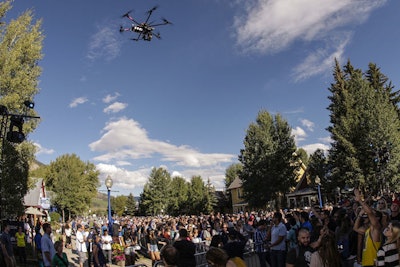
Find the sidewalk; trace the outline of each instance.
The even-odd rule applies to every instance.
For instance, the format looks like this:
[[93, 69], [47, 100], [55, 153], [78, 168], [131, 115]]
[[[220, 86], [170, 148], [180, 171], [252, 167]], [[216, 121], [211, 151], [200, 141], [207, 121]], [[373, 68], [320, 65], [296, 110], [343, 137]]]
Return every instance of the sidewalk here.
[[[77, 267], [79, 266], [78, 261], [78, 256], [75, 250], [75, 236], [72, 236], [72, 249], [63, 248], [65, 249], [63, 251], [67, 254], [69, 263], [70, 263], [70, 267]], [[140, 259], [135, 263], [138, 264], [144, 264], [148, 266], [149, 267], [151, 267], [151, 260], [147, 258], [146, 258], [141, 255]], [[109, 267], [118, 267], [118, 265], [113, 264]], [[85, 264], [84, 267], [88, 267], [86, 262], [86, 266]]]

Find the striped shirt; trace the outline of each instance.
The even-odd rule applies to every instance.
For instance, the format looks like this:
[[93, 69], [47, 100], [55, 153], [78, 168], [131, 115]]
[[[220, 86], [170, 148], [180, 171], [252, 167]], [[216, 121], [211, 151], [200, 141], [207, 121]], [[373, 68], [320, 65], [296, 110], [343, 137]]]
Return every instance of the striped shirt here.
[[265, 248], [264, 243], [266, 241], [267, 233], [265, 229], [261, 230], [262, 229], [257, 229], [254, 234], [254, 239], [255, 251], [258, 253], [265, 252]]
[[391, 243], [383, 245], [378, 251], [377, 254], [377, 261], [376, 266], [381, 266], [396, 267], [400, 266], [399, 257], [399, 253], [396, 242]]

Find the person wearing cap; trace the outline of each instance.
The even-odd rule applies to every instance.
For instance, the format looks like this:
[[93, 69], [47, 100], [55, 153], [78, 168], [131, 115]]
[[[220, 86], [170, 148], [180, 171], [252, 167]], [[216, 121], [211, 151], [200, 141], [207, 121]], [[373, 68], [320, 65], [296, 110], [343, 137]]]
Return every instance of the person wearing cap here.
[[112, 260], [112, 237], [108, 234], [108, 230], [107, 229], [103, 229], [103, 234], [101, 238], [102, 248], [103, 251], [105, 256], [106, 256], [108, 262], [111, 266]]

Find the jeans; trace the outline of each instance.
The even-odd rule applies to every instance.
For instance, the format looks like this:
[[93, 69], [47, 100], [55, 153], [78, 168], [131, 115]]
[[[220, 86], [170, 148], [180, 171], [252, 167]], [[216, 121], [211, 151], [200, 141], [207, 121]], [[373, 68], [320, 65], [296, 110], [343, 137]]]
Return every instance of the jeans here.
[[286, 251], [284, 250], [271, 250], [270, 254], [271, 258], [271, 267], [285, 267], [286, 265], [285, 261], [286, 259]]

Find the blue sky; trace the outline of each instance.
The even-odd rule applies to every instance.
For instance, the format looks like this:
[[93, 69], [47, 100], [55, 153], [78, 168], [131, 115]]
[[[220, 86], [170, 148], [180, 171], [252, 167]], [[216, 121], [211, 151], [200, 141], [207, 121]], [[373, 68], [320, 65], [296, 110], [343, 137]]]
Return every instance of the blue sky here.
[[[166, 0], [160, 1], [116, 0], [42, 0], [38, 1], [16, 0], [7, 18], [12, 18], [29, 8], [33, 8], [35, 19], [43, 19], [44, 41], [40, 92], [35, 98], [35, 108], [42, 119], [38, 129], [27, 137], [38, 146], [37, 160], [47, 164], [64, 154], [77, 154], [82, 160], [94, 163], [100, 171], [101, 190], [105, 188], [104, 181], [108, 174], [113, 178], [115, 195], [132, 193], [138, 197], [153, 167], [165, 167], [172, 175], [180, 175], [189, 180], [194, 175], [201, 175], [205, 181], [209, 179], [218, 189], [222, 189], [226, 167], [236, 162], [249, 124], [255, 120], [260, 110], [266, 110], [273, 114], [280, 113], [292, 126], [298, 147], [302, 147], [311, 153], [317, 148], [329, 149], [329, 134], [325, 129], [329, 126], [328, 99], [328, 88], [333, 81], [332, 74], [334, 58], [338, 58], [342, 65], [349, 59], [355, 67], [365, 70], [370, 62], [376, 63], [397, 88], [399, 84], [400, 34], [398, 27], [400, 23], [400, 1], [394, 0], [339, 0]], [[150, 42], [130, 41], [135, 35], [128, 32], [119, 34], [120, 25], [130, 26], [130, 22], [120, 16], [133, 8], [132, 16], [140, 22], [146, 18], [145, 12], [155, 5], [160, 5], [150, 20], [156, 20], [165, 17], [174, 24], [158, 27], [163, 40], [154, 39]]]

